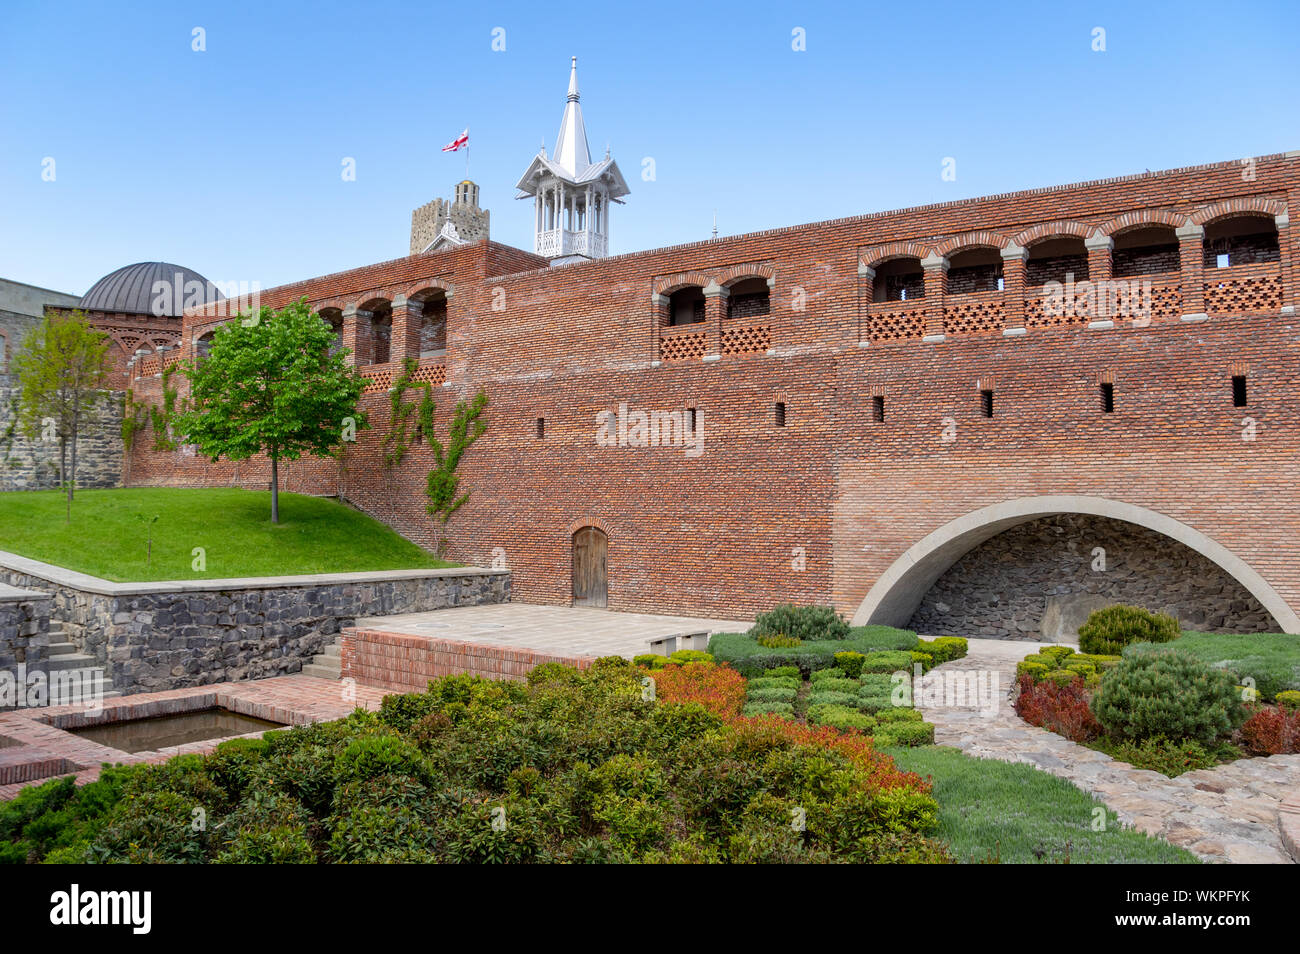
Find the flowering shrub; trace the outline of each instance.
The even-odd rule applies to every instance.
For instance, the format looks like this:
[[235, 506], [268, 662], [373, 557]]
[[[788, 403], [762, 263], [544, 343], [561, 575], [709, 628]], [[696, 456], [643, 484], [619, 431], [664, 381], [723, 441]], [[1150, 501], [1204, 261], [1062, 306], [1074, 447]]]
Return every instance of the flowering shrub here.
[[1018, 677], [1018, 695], [1015, 702], [1015, 712], [1029, 724], [1044, 728], [1077, 742], [1088, 742], [1098, 737], [1103, 730], [1089, 706], [1088, 693], [1082, 681], [1077, 679], [1064, 685], [1048, 680], [1035, 683], [1032, 674], [1023, 674]]
[[1287, 709], [1276, 706], [1264, 706], [1253, 712], [1240, 729], [1241, 740], [1252, 754], [1267, 755], [1300, 753], [1300, 709]]

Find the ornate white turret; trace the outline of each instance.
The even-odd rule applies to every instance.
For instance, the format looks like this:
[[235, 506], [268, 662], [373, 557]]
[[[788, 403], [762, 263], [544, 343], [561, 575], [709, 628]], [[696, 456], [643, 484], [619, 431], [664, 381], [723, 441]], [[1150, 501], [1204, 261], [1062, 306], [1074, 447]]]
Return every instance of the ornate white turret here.
[[566, 105], [552, 158], [547, 157], [544, 144], [517, 184], [517, 198], [534, 198], [535, 252], [560, 263], [577, 260], [603, 258], [608, 254], [609, 206], [631, 192], [616, 164], [607, 151], [603, 160], [593, 163], [590, 156], [578, 87], [575, 56], [572, 61]]

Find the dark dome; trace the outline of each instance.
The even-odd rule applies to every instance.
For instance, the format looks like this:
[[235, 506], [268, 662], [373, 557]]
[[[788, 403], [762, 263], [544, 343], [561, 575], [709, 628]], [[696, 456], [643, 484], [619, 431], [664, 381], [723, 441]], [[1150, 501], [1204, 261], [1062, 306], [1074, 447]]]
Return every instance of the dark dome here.
[[[180, 317], [185, 307], [216, 301], [225, 297], [205, 277], [188, 268], [164, 262], [146, 262], [129, 265], [110, 273], [95, 283], [83, 297], [79, 308], [84, 310]], [[158, 282], [165, 283], [167, 290], [155, 296], [154, 289]]]

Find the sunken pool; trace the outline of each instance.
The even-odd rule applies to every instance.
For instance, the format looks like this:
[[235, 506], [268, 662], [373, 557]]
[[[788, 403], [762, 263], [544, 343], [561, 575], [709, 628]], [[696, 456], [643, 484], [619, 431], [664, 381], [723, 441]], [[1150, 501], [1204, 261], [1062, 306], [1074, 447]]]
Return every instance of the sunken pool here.
[[223, 739], [255, 732], [284, 727], [283, 724], [250, 716], [220, 707], [213, 707], [184, 713], [107, 723], [65, 730], [82, 738], [122, 751], [132, 753], [151, 751], [196, 742]]

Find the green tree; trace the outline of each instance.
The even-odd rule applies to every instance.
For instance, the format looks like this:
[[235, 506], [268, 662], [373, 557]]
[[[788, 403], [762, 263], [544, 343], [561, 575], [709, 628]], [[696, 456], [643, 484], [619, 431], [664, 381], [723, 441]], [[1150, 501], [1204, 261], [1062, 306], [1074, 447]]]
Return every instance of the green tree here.
[[243, 460], [264, 452], [271, 460], [272, 522], [278, 524], [278, 467], [280, 460], [295, 460], [306, 454], [327, 457], [339, 456], [342, 447], [367, 421], [357, 406], [364, 380], [346, 364], [346, 350], [330, 353], [336, 339], [330, 326], [308, 308], [305, 298], [276, 311], [264, 306], [256, 316], [241, 316], [216, 329], [208, 356], [184, 363], [183, 370], [190, 382], [190, 395], [183, 410], [173, 419], [173, 431], [181, 442], [194, 445], [213, 460]]
[[18, 382], [18, 414], [20, 425], [28, 437], [34, 440], [58, 440], [60, 452], [60, 476], [66, 492], [66, 520], [69, 524], [76, 477], [78, 436], [82, 428], [90, 422], [95, 405], [102, 395], [102, 385], [108, 373], [108, 336], [93, 328], [81, 310], [68, 313], [52, 313], [26, 334], [21, 351], [14, 357], [13, 370]]

